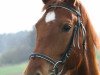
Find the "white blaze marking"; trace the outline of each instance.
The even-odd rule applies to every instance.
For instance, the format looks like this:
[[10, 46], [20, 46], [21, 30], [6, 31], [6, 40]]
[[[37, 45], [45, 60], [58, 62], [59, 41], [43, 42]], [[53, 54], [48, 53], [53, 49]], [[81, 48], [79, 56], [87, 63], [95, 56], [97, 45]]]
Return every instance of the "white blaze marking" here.
[[46, 23], [51, 21], [55, 20], [55, 13], [56, 12], [52, 11], [48, 13], [47, 14], [45, 19]]

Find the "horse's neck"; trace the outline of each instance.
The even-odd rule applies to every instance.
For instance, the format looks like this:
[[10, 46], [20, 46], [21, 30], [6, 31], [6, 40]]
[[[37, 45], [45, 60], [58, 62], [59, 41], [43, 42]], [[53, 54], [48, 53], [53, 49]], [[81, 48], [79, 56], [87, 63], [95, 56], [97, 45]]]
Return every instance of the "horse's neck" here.
[[[88, 65], [87, 61], [82, 61], [81, 65], [80, 66], [80, 67], [74, 69], [67, 72], [65, 75], [98, 75], [96, 74], [90, 74]], [[86, 59], [87, 59], [87, 58], [86, 57]]]
[[[65, 75], [99, 75], [98, 68], [97, 70], [96, 63], [92, 57], [91, 58], [86, 55], [86, 56], [82, 62], [80, 66], [80, 67], [77, 68], [73, 70], [67, 72]], [[92, 54], [88, 55], [91, 56], [91, 55]]]
[[[77, 68], [71, 71], [70, 74], [68, 74], [68, 75], [99, 75], [99, 72], [97, 67], [98, 67], [96, 62], [96, 55], [95, 54], [94, 44], [90, 32], [91, 32], [87, 24], [87, 29], [86, 30], [87, 30], [87, 37], [86, 38], [87, 38], [87, 50], [85, 50], [85, 54], [83, 55], [83, 59], [80, 66]], [[88, 23], [89, 24], [89, 23]], [[67, 75], [67, 74], [66, 75]]]

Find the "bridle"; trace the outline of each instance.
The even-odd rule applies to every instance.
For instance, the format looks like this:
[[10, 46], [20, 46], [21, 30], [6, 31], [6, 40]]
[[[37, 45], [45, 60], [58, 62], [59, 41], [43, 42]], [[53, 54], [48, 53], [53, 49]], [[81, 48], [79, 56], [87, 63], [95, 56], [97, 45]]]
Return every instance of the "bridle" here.
[[[65, 51], [61, 58], [59, 59], [61, 60], [56, 61], [50, 57], [46, 55], [37, 53], [34, 53], [30, 55], [30, 58], [39, 58], [44, 60], [52, 64], [53, 65], [53, 69], [52, 70], [51, 75], [61, 75], [63, 71], [64, 67], [64, 63], [68, 60], [70, 56], [72, 51], [73, 51], [72, 46], [73, 44], [74, 48], [76, 45], [79, 49], [80, 47], [79, 41], [80, 43], [79, 39], [80, 31], [81, 28], [82, 32], [82, 37], [83, 41], [82, 46], [83, 46], [83, 50], [85, 50], [85, 45], [86, 47], [85, 43], [86, 37], [86, 32], [85, 27], [84, 27], [80, 17], [81, 17], [81, 14], [79, 8], [77, 10], [74, 8], [67, 6], [66, 3], [58, 5], [54, 4], [50, 5], [48, 9], [53, 8], [61, 8], [65, 9], [74, 14], [77, 16], [77, 22], [74, 28], [72, 36], [68, 45], [68, 47], [69, 48], [65, 49]], [[62, 68], [59, 72], [59, 66], [62, 65]], [[76, 39], [77, 37], [77, 45], [74, 40]]]

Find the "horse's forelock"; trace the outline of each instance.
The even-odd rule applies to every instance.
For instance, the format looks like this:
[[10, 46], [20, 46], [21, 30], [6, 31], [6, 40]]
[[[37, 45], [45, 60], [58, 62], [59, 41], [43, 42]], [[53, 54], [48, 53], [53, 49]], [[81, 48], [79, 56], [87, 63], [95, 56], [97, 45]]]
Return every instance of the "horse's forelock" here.
[[[67, 2], [69, 0], [50, 0], [44, 5], [43, 10], [44, 10], [48, 9], [50, 4], [57, 4], [55, 5], [63, 3], [68, 3], [70, 7], [71, 3]], [[79, 0], [75, 0], [75, 3], [71, 6], [76, 8], [77, 8], [77, 7], [80, 3], [80, 1]]]
[[49, 0], [51, 1], [47, 1], [49, 2], [44, 5], [43, 10], [49, 9], [48, 8], [51, 3], [52, 4], [56, 4], [61, 3], [60, 0]]

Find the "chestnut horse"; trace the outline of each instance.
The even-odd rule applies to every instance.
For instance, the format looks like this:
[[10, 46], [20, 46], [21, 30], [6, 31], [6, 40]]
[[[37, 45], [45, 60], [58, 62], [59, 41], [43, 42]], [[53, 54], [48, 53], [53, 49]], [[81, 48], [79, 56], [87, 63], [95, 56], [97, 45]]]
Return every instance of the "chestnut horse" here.
[[25, 71], [25, 74], [23, 75], [99, 75], [99, 71], [96, 62], [95, 51], [95, 47], [100, 48], [99, 40], [95, 33], [95, 32], [91, 24], [85, 9], [84, 8], [81, 2], [77, 0], [41, 0], [45, 3], [44, 8], [45, 12], [41, 19], [36, 23], [37, 35], [36, 43], [36, 47], [33, 54], [31, 54], [29, 63]]

